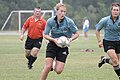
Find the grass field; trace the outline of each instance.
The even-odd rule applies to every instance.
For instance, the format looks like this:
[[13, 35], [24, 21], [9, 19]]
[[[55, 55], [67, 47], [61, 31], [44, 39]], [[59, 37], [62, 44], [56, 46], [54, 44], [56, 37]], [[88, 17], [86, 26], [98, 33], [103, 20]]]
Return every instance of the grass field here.
[[[112, 68], [112, 66], [105, 64], [107, 65], [103, 65], [103, 67], [99, 69], [97, 66], [97, 64], [101, 55], [106, 55], [103, 51], [103, 49], [98, 48], [97, 42], [95, 36], [89, 36], [89, 40], [85, 41], [81, 35], [78, 40], [74, 41], [71, 45], [70, 51], [70, 55], [69, 55], [66, 63], [65, 68], [62, 74], [58, 75], [53, 71], [54, 72], [50, 72], [48, 77], [47, 80], [118, 80], [116, 75]], [[34, 64], [34, 66], [32, 70], [28, 70], [25, 57], [24, 56], [24, 43], [25, 39], [22, 43], [19, 39], [19, 35], [15, 36], [16, 35], [9, 36], [1, 35], [0, 38], [0, 80], [39, 80], [40, 73], [45, 63], [45, 47], [46, 45], [44, 41], [38, 56], [38, 57], [37, 61]], [[81, 52], [81, 49], [93, 49], [96, 51], [94, 52], [87, 53], [85, 52]]]

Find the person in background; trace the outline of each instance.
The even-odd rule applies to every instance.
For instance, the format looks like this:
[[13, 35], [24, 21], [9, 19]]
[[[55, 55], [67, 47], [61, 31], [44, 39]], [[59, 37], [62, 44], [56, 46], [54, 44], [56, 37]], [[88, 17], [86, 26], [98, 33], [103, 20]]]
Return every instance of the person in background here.
[[[100, 61], [98, 64], [99, 69], [103, 64], [107, 63], [112, 65], [114, 70], [119, 78], [120, 80], [120, 67], [119, 63], [120, 57], [120, 4], [118, 3], [112, 3], [111, 8], [111, 13], [110, 15], [103, 18], [96, 24], [96, 35], [98, 42], [99, 47], [101, 48], [103, 43], [103, 45], [104, 49], [104, 50], [107, 54], [109, 57], [101, 56]], [[102, 41], [100, 35], [100, 31], [103, 27], [104, 29], [104, 37], [103, 42]]]
[[64, 36], [68, 38], [69, 40], [69, 44], [74, 40], [79, 37], [79, 34], [77, 26], [75, 25], [74, 21], [66, 16], [65, 17], [66, 13], [66, 5], [61, 3], [57, 3], [59, 4], [56, 4], [55, 11], [56, 9], [56, 16], [49, 18], [47, 21], [44, 33], [44, 38], [48, 40], [49, 40], [49, 42], [47, 46], [46, 53], [46, 60], [45, 60], [46, 62], [44, 67], [41, 73], [40, 80], [46, 80], [47, 77], [49, 72], [52, 70], [53, 70], [58, 74], [59, 74], [63, 71], [67, 57], [69, 53], [69, 49], [68, 47], [62, 48], [58, 46], [58, 44], [57, 39], [62, 36]]
[[88, 36], [89, 26], [89, 21], [86, 16], [83, 21], [83, 29], [84, 39], [87, 40], [88, 40]]
[[25, 53], [26, 51], [25, 56], [28, 60], [28, 68], [31, 69], [32, 69], [33, 66], [32, 65], [35, 61], [37, 59], [37, 55], [42, 44], [43, 36], [43, 32], [45, 28], [46, 22], [46, 21], [41, 15], [41, 8], [40, 7], [36, 7], [35, 9], [34, 7], [34, 12], [32, 16], [31, 16], [27, 19], [22, 27], [22, 31], [21, 34], [20, 39], [22, 42], [24, 38], [24, 34], [27, 29], [28, 31], [27, 38], [25, 44]]

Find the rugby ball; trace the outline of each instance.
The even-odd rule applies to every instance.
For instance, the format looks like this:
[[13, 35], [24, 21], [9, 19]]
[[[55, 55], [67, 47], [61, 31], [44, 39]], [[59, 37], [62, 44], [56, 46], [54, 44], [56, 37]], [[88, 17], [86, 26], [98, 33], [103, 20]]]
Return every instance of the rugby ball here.
[[62, 36], [58, 38], [58, 46], [62, 48], [64, 48], [68, 46], [69, 42], [68, 38], [64, 36]]

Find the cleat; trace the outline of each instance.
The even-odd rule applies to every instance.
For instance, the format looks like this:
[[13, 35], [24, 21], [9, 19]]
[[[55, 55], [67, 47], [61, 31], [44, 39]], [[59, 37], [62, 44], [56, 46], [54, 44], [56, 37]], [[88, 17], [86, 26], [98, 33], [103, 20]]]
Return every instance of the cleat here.
[[33, 66], [28, 63], [28, 69], [32, 69]]
[[105, 56], [101, 56], [101, 60], [99, 61], [98, 65], [99, 69], [103, 64], [105, 64], [104, 60], [107, 58]]
[[32, 69], [33, 66], [28, 65], [28, 69]]

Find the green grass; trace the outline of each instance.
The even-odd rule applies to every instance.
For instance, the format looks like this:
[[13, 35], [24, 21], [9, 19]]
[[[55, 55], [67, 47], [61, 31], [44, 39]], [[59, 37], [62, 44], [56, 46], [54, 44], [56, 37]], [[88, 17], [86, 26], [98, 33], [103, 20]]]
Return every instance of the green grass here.
[[[105, 64], [107, 65], [103, 65], [103, 67], [99, 69], [97, 66], [97, 64], [101, 55], [106, 55], [103, 51], [103, 49], [98, 48], [97, 41], [95, 37], [96, 36], [89, 36], [89, 40], [85, 41], [81, 35], [79, 38], [79, 39], [71, 43], [70, 53], [67, 59], [67, 60], [64, 71], [59, 75], [57, 75], [54, 71], [49, 73], [47, 80], [117, 80], [117, 77], [112, 67], [112, 66]], [[34, 64], [34, 66], [32, 70], [28, 70], [25, 57], [24, 56], [24, 43], [25, 39], [22, 43], [19, 39], [19, 36], [0, 36], [0, 80], [39, 80], [39, 77], [45, 63], [45, 47], [46, 45], [44, 41], [38, 56], [38, 57], [37, 61]], [[94, 52], [87, 53], [79, 51], [82, 49], [93, 49], [96, 51]]]

